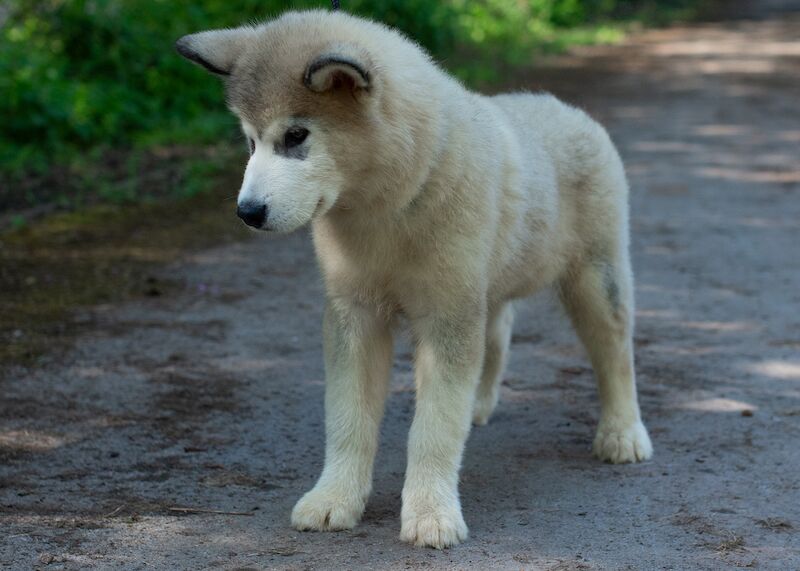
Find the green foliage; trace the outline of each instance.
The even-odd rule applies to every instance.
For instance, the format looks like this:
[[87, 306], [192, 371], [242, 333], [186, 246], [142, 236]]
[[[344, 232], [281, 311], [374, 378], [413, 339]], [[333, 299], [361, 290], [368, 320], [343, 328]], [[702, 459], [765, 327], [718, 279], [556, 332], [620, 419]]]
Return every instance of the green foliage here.
[[[68, 164], [90, 151], [111, 148], [150, 148], [156, 145], [201, 145], [235, 133], [235, 123], [223, 108], [221, 87], [201, 70], [183, 61], [173, 50], [173, 42], [184, 33], [266, 19], [290, 8], [329, 7], [324, 0], [6, 0], [0, 7], [0, 138], [0, 174], [49, 169], [55, 163]], [[687, 0], [660, 2], [641, 0], [379, 0], [343, 0], [344, 8], [402, 29], [466, 79], [491, 79], [491, 67], [479, 64], [499, 58], [510, 65], [524, 60], [536, 46], [560, 47], [566, 42], [588, 42], [614, 39], [614, 30], [596, 24], [622, 13], [628, 17], [665, 5], [679, 8], [693, 4]]]

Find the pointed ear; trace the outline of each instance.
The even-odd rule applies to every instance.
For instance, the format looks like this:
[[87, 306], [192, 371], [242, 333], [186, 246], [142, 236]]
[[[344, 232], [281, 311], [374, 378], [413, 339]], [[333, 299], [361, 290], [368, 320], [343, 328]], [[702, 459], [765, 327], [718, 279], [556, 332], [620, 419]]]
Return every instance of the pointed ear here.
[[304, 84], [312, 91], [319, 93], [344, 89], [354, 93], [361, 91], [368, 92], [373, 87], [368, 56], [355, 49], [344, 49], [332, 50], [317, 56], [308, 64], [303, 77]]
[[184, 36], [177, 41], [175, 47], [178, 53], [184, 57], [200, 65], [209, 71], [216, 74], [226, 76], [230, 74], [235, 64], [245, 49], [248, 42], [252, 40], [255, 34], [255, 29], [244, 27], [242, 28], [206, 31]]

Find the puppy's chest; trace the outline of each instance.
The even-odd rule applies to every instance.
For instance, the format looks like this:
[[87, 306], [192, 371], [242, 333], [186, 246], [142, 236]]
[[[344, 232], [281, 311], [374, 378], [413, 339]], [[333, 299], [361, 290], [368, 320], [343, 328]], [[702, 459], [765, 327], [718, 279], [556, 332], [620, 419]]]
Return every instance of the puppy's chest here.
[[361, 258], [351, 266], [358, 269], [347, 277], [348, 286], [362, 301], [389, 307], [393, 307], [397, 311], [402, 311], [402, 307], [406, 305], [409, 297], [419, 295], [419, 289], [424, 287], [426, 279], [425, 273], [418, 265], [401, 259], [375, 258], [369, 260]]
[[399, 247], [392, 249], [378, 240], [370, 245], [362, 244], [360, 248], [351, 250], [342, 250], [329, 249], [320, 259], [326, 278], [329, 294], [339, 297], [346, 297], [364, 305], [378, 308], [385, 314], [413, 313], [421, 298], [425, 298], [425, 292], [437, 289], [430, 282], [435, 278], [435, 269], [430, 268], [430, 260], [423, 256], [417, 256], [406, 248]]

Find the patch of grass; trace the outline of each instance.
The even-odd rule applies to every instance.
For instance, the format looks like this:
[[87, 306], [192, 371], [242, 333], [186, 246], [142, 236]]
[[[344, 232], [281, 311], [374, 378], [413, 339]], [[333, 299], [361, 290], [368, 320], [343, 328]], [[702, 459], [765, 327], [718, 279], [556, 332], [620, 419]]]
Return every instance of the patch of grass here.
[[793, 525], [786, 519], [774, 517], [768, 517], [770, 518], [756, 520], [756, 523], [763, 528], [773, 531], [780, 531], [782, 532], [794, 529]]
[[731, 552], [735, 552], [744, 550], [745, 542], [744, 538], [735, 534], [732, 532], [728, 532], [728, 537], [715, 546], [715, 551], [719, 554], [723, 555]]
[[246, 151], [237, 144], [223, 143], [204, 147], [172, 145], [133, 150], [95, 149], [44, 171], [12, 174], [0, 174], [0, 212], [6, 210], [8, 214], [0, 215], [0, 231], [20, 227], [30, 220], [57, 210], [84, 208], [98, 204], [130, 204], [158, 200], [190, 197], [210, 189], [215, 178], [227, 171], [235, 171], [239, 176], [246, 159]]

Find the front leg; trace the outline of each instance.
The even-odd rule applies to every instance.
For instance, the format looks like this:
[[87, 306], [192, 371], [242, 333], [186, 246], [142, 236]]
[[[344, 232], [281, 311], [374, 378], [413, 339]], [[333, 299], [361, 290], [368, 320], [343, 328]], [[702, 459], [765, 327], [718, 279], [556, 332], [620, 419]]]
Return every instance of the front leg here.
[[467, 527], [462, 516], [458, 490], [458, 477], [464, 445], [469, 432], [474, 397], [482, 365], [485, 327], [485, 312], [478, 312], [465, 318], [427, 318], [413, 324], [418, 342], [416, 360], [416, 410], [409, 437], [407, 474], [402, 496], [401, 539], [419, 546], [442, 548], [458, 544], [467, 537]]
[[298, 501], [292, 513], [292, 525], [299, 530], [335, 530], [350, 529], [358, 523], [371, 490], [373, 465], [392, 361], [392, 337], [389, 323], [369, 308], [339, 301], [329, 301], [326, 308], [323, 329], [325, 352], [326, 384], [325, 398], [326, 442], [325, 465], [317, 484]]

